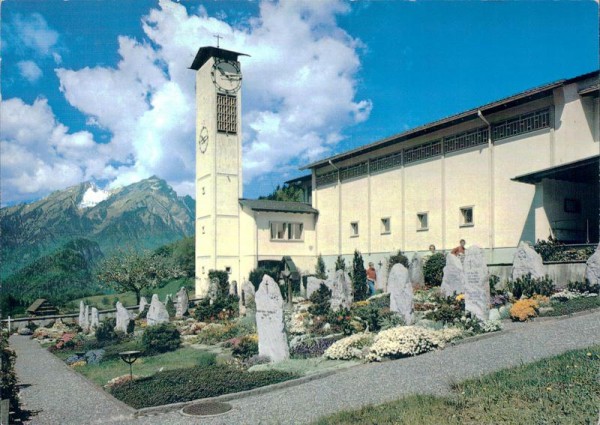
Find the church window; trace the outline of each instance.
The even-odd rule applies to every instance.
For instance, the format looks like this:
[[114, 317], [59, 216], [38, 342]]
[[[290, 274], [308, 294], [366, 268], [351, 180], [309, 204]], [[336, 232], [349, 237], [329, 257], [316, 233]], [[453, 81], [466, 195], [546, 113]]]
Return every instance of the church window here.
[[292, 240], [299, 241], [303, 240], [303, 223], [272, 222], [271, 221], [270, 226], [271, 240]]
[[352, 222], [350, 223], [351, 227], [351, 237], [355, 237], [359, 236], [359, 223], [357, 222]]
[[423, 231], [428, 230], [428, 212], [419, 212], [421, 213], [417, 213], [417, 231]]
[[221, 94], [217, 94], [217, 131], [232, 134], [237, 134], [237, 101], [236, 96]]
[[474, 225], [473, 212], [473, 208], [474, 207], [471, 206], [467, 207], [461, 207], [460, 210], [460, 227], [469, 227]]
[[391, 224], [390, 217], [384, 217], [386, 218], [381, 218], [381, 234], [390, 234], [391, 232]]

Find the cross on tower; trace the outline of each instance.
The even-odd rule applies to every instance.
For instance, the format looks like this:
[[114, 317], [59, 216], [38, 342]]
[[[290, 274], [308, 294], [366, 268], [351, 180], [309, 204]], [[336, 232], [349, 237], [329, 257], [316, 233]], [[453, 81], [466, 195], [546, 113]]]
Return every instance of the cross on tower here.
[[214, 35], [213, 38], [214, 36], [217, 40], [217, 48], [219, 48], [219, 42], [222, 37], [219, 35]]

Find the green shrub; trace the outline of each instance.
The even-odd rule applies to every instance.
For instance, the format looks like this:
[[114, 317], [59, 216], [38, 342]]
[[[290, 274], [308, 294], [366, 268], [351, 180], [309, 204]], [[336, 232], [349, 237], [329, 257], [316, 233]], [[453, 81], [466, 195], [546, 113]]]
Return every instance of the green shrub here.
[[435, 253], [425, 260], [423, 267], [423, 272], [424, 278], [426, 283], [432, 286], [440, 286], [442, 282], [443, 276], [443, 270], [446, 264], [446, 260], [444, 254], [440, 253]]
[[6, 330], [0, 328], [0, 393], [3, 399], [8, 399], [10, 408], [17, 415], [21, 413], [19, 401], [19, 395], [18, 382], [15, 370], [16, 355], [14, 350], [9, 347], [8, 338], [9, 336]]
[[315, 276], [320, 279], [325, 279], [327, 278], [325, 264], [321, 255], [320, 253], [317, 259], [317, 263], [315, 269]]
[[341, 270], [345, 270], [346, 267], [344, 258], [340, 256], [338, 256], [336, 260], [335, 267], [335, 269], [336, 271]]
[[174, 316], [175, 318], [176, 310], [176, 309], [173, 301], [170, 296], [169, 298], [168, 296], [166, 303], [165, 302], [165, 307], [168, 313], [169, 317], [173, 318]]
[[341, 309], [336, 312], [329, 310], [326, 317], [326, 321], [331, 325], [331, 333], [342, 333], [345, 335], [350, 335], [362, 329], [362, 325], [360, 329], [356, 329], [353, 325], [352, 320], [352, 316], [349, 310], [345, 309]]
[[95, 331], [95, 336], [97, 341], [101, 343], [109, 342], [118, 340], [118, 337], [114, 329], [116, 325], [116, 319], [110, 318], [102, 321], [99, 325]]
[[198, 355], [197, 362], [197, 366], [200, 367], [209, 367], [215, 365], [217, 356], [216, 353], [214, 353], [206, 351], [200, 351]]
[[249, 280], [257, 291], [259, 287], [264, 275], [268, 275], [274, 279], [277, 282], [279, 278], [279, 268], [271, 268], [257, 267], [250, 272], [249, 276]]
[[221, 295], [229, 294], [229, 275], [227, 271], [217, 270], [209, 270], [208, 277], [211, 282], [215, 277], [219, 282], [219, 291]]
[[553, 294], [555, 288], [554, 287], [552, 279], [547, 276], [543, 278], [532, 278], [530, 273], [515, 280], [509, 280], [507, 284], [507, 290], [512, 293], [515, 298], [518, 299], [525, 297], [529, 298], [536, 294], [540, 295], [549, 296]]
[[425, 318], [432, 321], [447, 323], [447, 324], [452, 323], [457, 319], [459, 319], [463, 316], [465, 309], [464, 299], [457, 300], [456, 297], [451, 296], [449, 297], [438, 297], [435, 302], [440, 305], [433, 310], [426, 313]]
[[563, 262], [587, 260], [595, 251], [595, 246], [579, 247], [571, 247], [566, 245], [550, 236], [547, 241], [541, 240], [537, 240], [536, 244], [533, 247], [540, 255], [544, 261], [551, 262]]
[[[379, 329], [379, 320], [382, 312], [384, 308], [372, 303], [368, 303], [365, 305], [360, 304], [358, 305], [353, 305], [351, 311], [352, 316], [359, 318], [368, 327], [369, 331], [373, 332], [377, 332]], [[389, 307], [387, 309], [389, 312]]]
[[332, 292], [324, 283], [321, 283], [319, 289], [311, 294], [310, 299], [312, 305], [308, 309], [309, 313], [313, 315], [325, 315], [329, 312], [330, 308], [330, 304]]
[[409, 261], [407, 257], [399, 250], [396, 254], [389, 257], [388, 262], [388, 270], [391, 270], [393, 266], [394, 265], [398, 263], [402, 264], [404, 267], [408, 269], [409, 265]]
[[296, 378], [299, 376], [292, 373], [272, 370], [266, 371], [247, 372], [236, 367], [227, 365], [216, 365], [212, 367], [199, 367], [184, 369], [170, 370], [157, 373], [151, 377], [129, 382], [113, 387], [110, 391], [113, 396], [135, 408], [140, 408], [181, 402], [216, 396], [243, 391]]
[[243, 359], [247, 359], [255, 355], [258, 355], [258, 340], [256, 335], [247, 335], [243, 336], [233, 344], [232, 351], [233, 356]]
[[239, 312], [239, 297], [234, 295], [228, 295], [224, 297], [219, 297], [212, 302], [207, 298], [201, 300], [196, 306], [194, 316], [198, 321], [211, 322], [230, 319], [237, 316]]
[[361, 254], [357, 249], [354, 252], [352, 267], [352, 280], [354, 296], [354, 300], [357, 301], [365, 300], [368, 296], [368, 287], [366, 283], [366, 271], [364, 267], [364, 262]]
[[569, 281], [567, 287], [568, 290], [573, 292], [584, 293], [588, 292], [591, 293], [595, 293], [600, 294], [600, 284], [592, 284], [586, 279], [583, 281], [575, 281], [573, 282]]
[[203, 328], [197, 336], [198, 338], [198, 342], [202, 344], [213, 345], [230, 339], [237, 336], [237, 330], [235, 326], [231, 325], [225, 325], [214, 323], [215, 324], [210, 324]]
[[181, 339], [180, 334], [175, 325], [168, 323], [163, 323], [158, 325], [147, 327], [142, 336], [142, 345], [146, 353], [160, 353], [177, 350], [181, 344]]
[[383, 312], [379, 317], [377, 322], [379, 330], [382, 331], [399, 326], [405, 325], [404, 319], [398, 314], [388, 310]]
[[494, 296], [493, 295], [501, 294], [504, 293], [496, 288], [501, 279], [496, 275], [489, 274], [489, 278], [490, 295]]

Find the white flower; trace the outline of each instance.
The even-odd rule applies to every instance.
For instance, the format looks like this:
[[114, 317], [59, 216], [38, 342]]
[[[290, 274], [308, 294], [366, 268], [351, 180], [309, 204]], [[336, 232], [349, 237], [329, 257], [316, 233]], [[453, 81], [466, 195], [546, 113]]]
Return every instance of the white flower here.
[[368, 333], [359, 333], [340, 340], [336, 342], [325, 351], [324, 356], [325, 358], [337, 360], [348, 360], [354, 358], [362, 358], [362, 349], [370, 345], [373, 340], [372, 334]]

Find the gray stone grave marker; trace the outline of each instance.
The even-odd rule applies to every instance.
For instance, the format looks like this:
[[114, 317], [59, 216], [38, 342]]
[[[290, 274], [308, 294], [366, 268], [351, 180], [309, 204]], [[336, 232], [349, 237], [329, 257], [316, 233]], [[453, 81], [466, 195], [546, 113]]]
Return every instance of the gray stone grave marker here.
[[278, 362], [289, 358], [289, 350], [285, 328], [283, 313], [283, 308], [284, 304], [278, 284], [269, 275], [264, 275], [263, 279], [255, 295], [256, 309], [256, 318], [259, 341], [259, 355], [269, 357], [272, 362]]
[[485, 258], [484, 252], [479, 246], [472, 246], [466, 250], [464, 261], [464, 271], [466, 279], [465, 290], [465, 309], [477, 317], [482, 320], [488, 320], [489, 316], [490, 289], [489, 284], [489, 273]]

